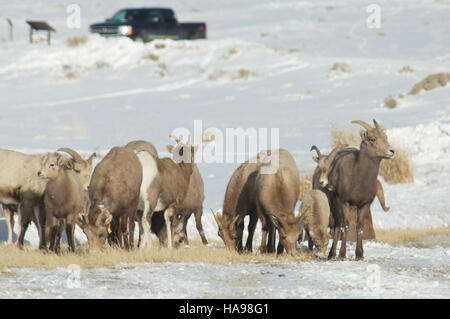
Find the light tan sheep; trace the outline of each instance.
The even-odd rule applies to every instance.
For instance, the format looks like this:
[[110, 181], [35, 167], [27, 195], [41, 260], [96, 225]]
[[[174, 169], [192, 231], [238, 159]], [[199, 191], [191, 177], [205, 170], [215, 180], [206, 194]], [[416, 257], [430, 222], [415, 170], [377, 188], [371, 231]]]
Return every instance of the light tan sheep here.
[[300, 207], [300, 212], [301, 222], [308, 238], [308, 245], [310, 250], [312, 250], [314, 245], [317, 247], [320, 253], [325, 255], [329, 240], [328, 228], [330, 215], [330, 210], [327, 196], [321, 190], [310, 190], [302, 199], [302, 203]]

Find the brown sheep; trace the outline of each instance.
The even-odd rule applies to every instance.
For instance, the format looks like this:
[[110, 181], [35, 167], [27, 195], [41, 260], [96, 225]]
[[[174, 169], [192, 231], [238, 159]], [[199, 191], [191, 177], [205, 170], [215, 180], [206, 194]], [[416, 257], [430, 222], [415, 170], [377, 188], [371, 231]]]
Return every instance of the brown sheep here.
[[[295, 217], [295, 208], [299, 193], [299, 187], [300, 179], [298, 170], [295, 160], [287, 150], [281, 149], [269, 152], [267, 157], [262, 159], [262, 165], [255, 179], [255, 199], [257, 211], [263, 227], [263, 235], [261, 247], [262, 252], [275, 252], [275, 230], [278, 230], [280, 236], [278, 249], [278, 253], [281, 253], [284, 247], [287, 253], [292, 254], [296, 251], [296, 245], [300, 232], [300, 217]], [[263, 173], [262, 169], [266, 164], [274, 165], [274, 161], [278, 168], [275, 173], [267, 174]], [[269, 235], [269, 240], [267, 244], [267, 235]]]
[[139, 202], [140, 189], [142, 181], [142, 167], [138, 158], [134, 152], [130, 149], [125, 147], [114, 147], [110, 151], [95, 168], [92, 177], [89, 187], [89, 195], [90, 205], [88, 215], [81, 215], [77, 222], [88, 238], [90, 249], [97, 249], [104, 245], [108, 235], [108, 227], [113, 219], [117, 228], [115, 240], [119, 246], [128, 249], [132, 249], [134, 244], [134, 221]]
[[258, 219], [258, 215], [256, 209], [254, 195], [254, 186], [257, 173], [261, 165], [260, 160], [260, 156], [264, 151], [259, 153], [256, 157], [249, 160], [243, 163], [236, 169], [231, 177], [226, 189], [225, 198], [223, 203], [222, 216], [218, 213], [213, 213], [219, 229], [218, 234], [224, 242], [227, 248], [241, 252], [243, 252], [242, 241], [244, 226], [244, 216], [250, 215], [250, 220], [248, 226], [248, 236], [244, 250], [252, 251], [252, 245], [254, 233]]
[[85, 206], [84, 201], [85, 197], [84, 192], [85, 187], [82, 182], [80, 174], [74, 171], [74, 162], [56, 153], [50, 153], [43, 157], [41, 170], [38, 172], [38, 176], [43, 179], [48, 181], [46, 187], [44, 194], [44, 201], [46, 217], [46, 222], [41, 231], [43, 245], [41, 248], [46, 247], [46, 227], [50, 232], [50, 250], [59, 253], [59, 238], [58, 238], [60, 222], [66, 225], [66, 233], [70, 251], [75, 252], [74, 232], [76, 216], [83, 211]]
[[331, 169], [328, 176], [329, 184], [331, 191], [329, 198], [330, 206], [335, 224], [334, 226], [333, 243], [328, 258], [330, 259], [336, 257], [336, 249], [339, 238], [339, 231], [342, 232], [342, 240], [339, 257], [346, 258], [346, 245], [348, 226], [348, 217], [351, 206], [356, 207], [357, 211], [357, 218], [356, 227], [357, 231], [356, 260], [363, 259], [364, 255], [362, 242], [363, 226], [363, 221], [377, 193], [377, 178], [381, 161], [384, 159], [389, 159], [394, 157], [394, 152], [389, 143], [385, 132], [375, 119], [373, 120], [375, 127], [371, 127], [368, 123], [359, 120], [351, 122], [360, 125], [366, 129], [360, 133], [362, 139], [359, 150], [346, 150], [338, 154], [331, 165]]

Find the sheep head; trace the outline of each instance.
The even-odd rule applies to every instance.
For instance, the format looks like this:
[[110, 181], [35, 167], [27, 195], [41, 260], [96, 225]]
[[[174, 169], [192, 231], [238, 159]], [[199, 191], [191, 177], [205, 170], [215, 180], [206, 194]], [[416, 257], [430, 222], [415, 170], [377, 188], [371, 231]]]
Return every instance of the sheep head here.
[[77, 152], [72, 149], [64, 147], [65, 148], [59, 148], [57, 151], [68, 153], [72, 157], [71, 161], [72, 161], [73, 170], [79, 174], [84, 190], [87, 191], [90, 182], [90, 178], [92, 170], [92, 161], [96, 154], [94, 153], [85, 161]]
[[389, 144], [387, 136], [385, 131], [378, 123], [374, 118], [374, 127], [372, 127], [367, 123], [360, 120], [356, 120], [352, 121], [352, 123], [360, 125], [365, 129], [360, 131], [361, 140], [362, 138], [360, 149], [366, 151], [369, 157], [373, 158], [384, 159], [392, 159], [394, 156], [394, 151]]
[[230, 220], [226, 218], [218, 212], [214, 213], [212, 210], [213, 215], [218, 226], [218, 233], [219, 237], [221, 237], [224, 242], [226, 247], [230, 250], [235, 250], [237, 237], [236, 224], [240, 218], [239, 214]]
[[323, 155], [320, 151], [318, 147], [314, 144], [309, 151], [315, 150], [318, 156], [314, 156], [313, 159], [317, 164], [317, 168], [319, 169], [319, 183], [322, 187], [326, 187], [328, 184], [328, 174], [332, 163], [334, 159], [337, 154], [348, 146], [347, 144], [339, 144], [327, 155]]
[[95, 207], [91, 207], [89, 214], [85, 215], [84, 214], [80, 214], [77, 220], [77, 223], [81, 228], [85, 234], [88, 240], [89, 246], [91, 250], [96, 250], [101, 248], [105, 243], [108, 236], [108, 228], [110, 225], [113, 217], [110, 213], [108, 209], [103, 206], [105, 205], [96, 205]]

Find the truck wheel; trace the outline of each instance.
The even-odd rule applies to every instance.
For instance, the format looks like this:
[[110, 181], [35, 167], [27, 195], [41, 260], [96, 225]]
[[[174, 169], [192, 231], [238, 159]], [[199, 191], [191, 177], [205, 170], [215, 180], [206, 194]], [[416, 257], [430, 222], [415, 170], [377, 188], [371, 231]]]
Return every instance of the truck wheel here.
[[145, 32], [141, 32], [135, 37], [135, 41], [143, 43], [149, 42], [147, 33]]
[[199, 32], [193, 32], [189, 34], [188, 38], [191, 39], [198, 39], [200, 37], [198, 33]]

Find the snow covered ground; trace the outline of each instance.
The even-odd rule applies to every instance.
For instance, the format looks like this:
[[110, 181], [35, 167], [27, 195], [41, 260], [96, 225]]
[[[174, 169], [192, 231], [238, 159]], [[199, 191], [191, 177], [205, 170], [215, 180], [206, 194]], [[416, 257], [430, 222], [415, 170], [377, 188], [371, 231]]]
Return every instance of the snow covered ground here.
[[[376, 1], [381, 11], [381, 28], [367, 28], [366, 19], [372, 13], [365, 11], [372, 1], [268, 1], [198, 1], [191, 3], [172, 0], [151, 3], [174, 8], [180, 21], [207, 21], [209, 39], [193, 41], [159, 40], [148, 44], [135, 43], [128, 39], [106, 39], [88, 34], [89, 23], [99, 22], [121, 8], [147, 6], [149, 1], [77, 1], [81, 9], [81, 29], [71, 29], [66, 26], [67, 6], [74, 1], [25, 1], [15, 2], [0, 1], [2, 17], [10, 17], [15, 25], [15, 42], [8, 42], [6, 28], [0, 28], [0, 142], [2, 147], [29, 153], [52, 151], [65, 146], [79, 150], [84, 157], [94, 151], [104, 156], [112, 146], [124, 144], [131, 140], [144, 139], [152, 141], [163, 156], [169, 135], [174, 129], [185, 128], [194, 134], [194, 120], [201, 120], [203, 128], [215, 127], [225, 134], [227, 128], [279, 128], [279, 145], [293, 153], [302, 174], [314, 168], [310, 146], [316, 143], [325, 153], [330, 147], [330, 125], [357, 130], [350, 122], [356, 118], [370, 122], [374, 117], [387, 127], [390, 141], [409, 150], [413, 159], [415, 183], [404, 185], [384, 185], [386, 200], [391, 209], [387, 214], [374, 202], [372, 210], [375, 229], [447, 227], [450, 221], [450, 89], [445, 87], [415, 95], [407, 94], [414, 84], [432, 73], [449, 72], [448, 36], [450, 24], [447, 16], [449, 1]], [[112, 269], [81, 270], [81, 288], [67, 289], [67, 270], [14, 269], [14, 276], [0, 276], [0, 285], [9, 287], [0, 292], [0, 297], [162, 297], [291, 297], [408, 297], [449, 298], [450, 255], [448, 239], [426, 248], [394, 247], [379, 243], [366, 243], [364, 261], [213, 265], [199, 263], [127, 264]], [[205, 181], [204, 223], [207, 238], [218, 239], [216, 226], [208, 208], [220, 209], [228, 180], [238, 163], [202, 163], [198, 166]], [[45, 19], [57, 30], [50, 47], [45, 42], [29, 45], [26, 19]], [[405, 94], [395, 109], [383, 107], [384, 97]], [[87, 42], [76, 47], [67, 46], [67, 37], [87, 35]], [[31, 226], [25, 239], [36, 246], [37, 233]], [[331, 71], [334, 63], [347, 63], [345, 71]], [[0, 240], [6, 240], [4, 220], [0, 220]], [[191, 220], [188, 231], [192, 238], [198, 236]], [[414, 72], [399, 72], [408, 65]], [[84, 241], [81, 231], [77, 237]], [[187, 280], [182, 273], [190, 273]], [[170, 277], [170, 285], [163, 281]]]

